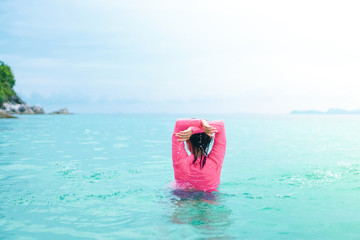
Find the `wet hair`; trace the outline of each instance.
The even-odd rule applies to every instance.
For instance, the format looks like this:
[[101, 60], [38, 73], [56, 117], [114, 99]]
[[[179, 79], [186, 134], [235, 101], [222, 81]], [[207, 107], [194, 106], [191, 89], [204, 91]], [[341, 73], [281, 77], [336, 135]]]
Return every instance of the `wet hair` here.
[[206, 133], [202, 132], [203, 133], [199, 133], [191, 135], [190, 139], [191, 145], [192, 143], [192, 148], [194, 156], [194, 158], [193, 163], [194, 165], [198, 158], [197, 157], [200, 152], [200, 168], [203, 168], [206, 162], [206, 157], [208, 156], [208, 152], [212, 138], [207, 135]]

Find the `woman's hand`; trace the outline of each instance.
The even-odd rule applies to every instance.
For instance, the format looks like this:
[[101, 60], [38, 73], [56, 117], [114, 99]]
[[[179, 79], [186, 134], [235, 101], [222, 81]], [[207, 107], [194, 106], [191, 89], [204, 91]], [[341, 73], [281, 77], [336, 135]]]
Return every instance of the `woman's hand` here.
[[217, 132], [217, 129], [214, 127], [210, 126], [208, 122], [205, 120], [203, 120], [201, 121], [203, 128], [204, 131], [209, 137], [214, 138], [214, 135], [213, 134]]
[[178, 139], [177, 140], [181, 142], [183, 142], [189, 140], [193, 132], [192, 131], [191, 127], [190, 126], [187, 130], [181, 131], [174, 136], [178, 137]]

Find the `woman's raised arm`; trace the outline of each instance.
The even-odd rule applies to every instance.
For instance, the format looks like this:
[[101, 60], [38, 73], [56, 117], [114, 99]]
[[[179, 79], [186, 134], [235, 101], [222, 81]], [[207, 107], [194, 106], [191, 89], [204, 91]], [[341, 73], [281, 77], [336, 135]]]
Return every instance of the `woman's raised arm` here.
[[217, 130], [216, 134], [215, 132], [215, 137], [213, 146], [209, 156], [213, 157], [214, 160], [215, 158], [217, 162], [218, 160], [221, 165], [223, 161], [225, 156], [226, 144], [226, 138], [224, 122], [221, 120], [217, 121], [215, 121], [209, 122], [209, 125], [216, 128]]

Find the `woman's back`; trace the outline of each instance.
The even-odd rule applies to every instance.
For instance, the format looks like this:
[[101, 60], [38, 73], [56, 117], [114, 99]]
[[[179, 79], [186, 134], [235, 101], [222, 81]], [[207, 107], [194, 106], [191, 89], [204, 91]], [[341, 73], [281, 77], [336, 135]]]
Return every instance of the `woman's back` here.
[[226, 138], [224, 125], [223, 121], [217, 121], [209, 122], [209, 126], [216, 130], [213, 147], [211, 151], [207, 157], [204, 165], [201, 164], [201, 159], [194, 162], [195, 157], [192, 150], [192, 154], [188, 155], [185, 149], [184, 141], [179, 140], [178, 136], [183, 132], [189, 131], [193, 134], [203, 133], [206, 127], [203, 126], [204, 120], [192, 119], [182, 119], [176, 121], [174, 132], [172, 138], [172, 153], [174, 172], [176, 183], [176, 187], [197, 189], [207, 191], [215, 191], [220, 182], [220, 176], [226, 148]]

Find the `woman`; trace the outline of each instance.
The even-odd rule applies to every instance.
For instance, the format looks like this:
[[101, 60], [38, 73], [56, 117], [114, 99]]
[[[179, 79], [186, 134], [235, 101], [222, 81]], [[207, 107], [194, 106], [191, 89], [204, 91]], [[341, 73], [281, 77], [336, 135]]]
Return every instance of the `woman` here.
[[[225, 130], [223, 121], [214, 121], [209, 123], [205, 120], [195, 119], [182, 119], [176, 121], [175, 127], [172, 138], [172, 155], [175, 179], [176, 181], [176, 188], [187, 189], [196, 189], [211, 192], [216, 190], [220, 182], [220, 175], [225, 154], [226, 142]], [[185, 149], [184, 142], [186, 142], [188, 148], [191, 153], [189, 156]], [[214, 138], [214, 143], [211, 152], [208, 152], [210, 144]]]

